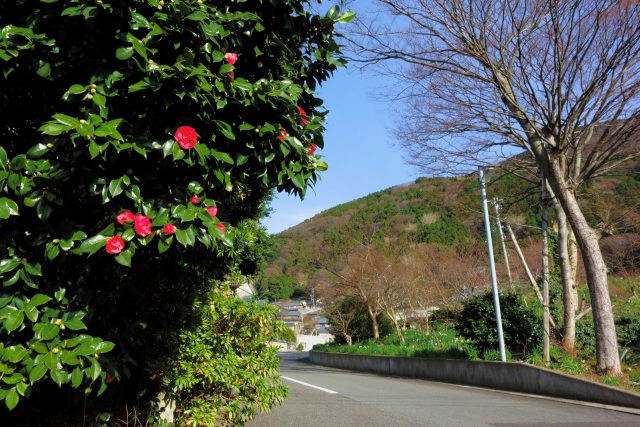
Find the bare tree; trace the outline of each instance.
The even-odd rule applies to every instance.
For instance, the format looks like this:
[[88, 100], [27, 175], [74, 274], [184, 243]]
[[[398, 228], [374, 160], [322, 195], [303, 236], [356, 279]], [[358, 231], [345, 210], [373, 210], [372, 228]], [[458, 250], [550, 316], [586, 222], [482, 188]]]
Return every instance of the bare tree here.
[[399, 96], [407, 100], [399, 133], [412, 161], [432, 173], [436, 170], [459, 171], [479, 162], [495, 162], [498, 157], [512, 155], [515, 148], [526, 152], [545, 175], [573, 230], [585, 264], [592, 304], [596, 334], [597, 370], [615, 375], [621, 374], [614, 321], [607, 283], [607, 270], [598, 244], [599, 234], [587, 221], [578, 203], [575, 189], [583, 181], [608, 172], [630, 158], [638, 156], [638, 146], [631, 143], [640, 123], [640, 25], [640, 5], [636, 2], [605, 0], [554, 0], [379, 0], [397, 19], [360, 22], [360, 38], [354, 35], [354, 45], [365, 62], [402, 61], [407, 67], [391, 68], [407, 86]]
[[346, 304], [344, 299], [337, 301], [323, 309], [322, 313], [330, 320], [330, 330], [335, 335], [342, 335], [345, 339], [348, 345], [352, 345], [353, 332], [353, 323], [358, 313], [357, 312], [356, 307], [351, 304]]
[[364, 246], [347, 255], [346, 264], [343, 272], [333, 274], [339, 278], [339, 283], [344, 293], [354, 293], [365, 306], [370, 323], [372, 336], [376, 339], [380, 338], [378, 316], [383, 312], [383, 308], [381, 304], [381, 293], [380, 284], [375, 271], [371, 269], [373, 257], [371, 246]]
[[402, 332], [404, 321], [403, 312], [406, 312], [409, 306], [409, 302], [417, 293], [417, 283], [420, 277], [420, 272], [411, 267], [415, 265], [414, 254], [410, 252], [411, 247], [410, 242], [401, 239], [379, 241], [375, 248], [372, 269], [374, 270], [380, 292], [379, 300], [381, 306], [393, 324], [399, 341], [402, 345], [406, 342]]

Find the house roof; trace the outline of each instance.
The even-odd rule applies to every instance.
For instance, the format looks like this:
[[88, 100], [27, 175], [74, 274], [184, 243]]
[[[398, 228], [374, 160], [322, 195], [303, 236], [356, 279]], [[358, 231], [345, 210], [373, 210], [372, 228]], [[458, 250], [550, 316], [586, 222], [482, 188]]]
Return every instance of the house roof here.
[[289, 311], [284, 311], [276, 313], [276, 317], [289, 316], [301, 316], [301, 313], [297, 310], [293, 310]]

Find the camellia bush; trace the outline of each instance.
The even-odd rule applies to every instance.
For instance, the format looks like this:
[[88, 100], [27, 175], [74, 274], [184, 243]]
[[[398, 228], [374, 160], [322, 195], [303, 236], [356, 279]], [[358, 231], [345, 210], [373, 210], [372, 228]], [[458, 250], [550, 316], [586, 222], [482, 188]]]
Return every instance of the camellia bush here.
[[[499, 294], [505, 349], [516, 357], [532, 353], [539, 344], [542, 338], [541, 321], [534, 311], [523, 303], [522, 296], [515, 293], [503, 291]], [[467, 299], [464, 303], [456, 324], [456, 330], [463, 337], [471, 341], [480, 354], [488, 355], [498, 350], [499, 346], [493, 301], [493, 295], [491, 291]]]
[[[18, 0], [0, 4], [0, 277], [0, 399], [14, 415], [35, 414], [59, 400], [71, 408], [84, 401], [77, 413], [86, 413], [88, 399], [100, 411], [105, 405], [94, 398], [106, 391], [110, 401], [136, 401], [151, 393], [153, 383], [176, 389], [177, 360], [190, 354], [178, 345], [187, 333], [201, 332], [203, 323], [224, 317], [213, 308], [205, 314], [202, 309], [212, 300], [212, 289], [223, 293], [229, 277], [254, 273], [241, 263], [249, 258], [256, 227], [245, 221], [260, 216], [273, 189], [303, 196], [326, 166], [315, 151], [322, 147], [324, 111], [313, 90], [343, 63], [333, 27], [354, 17], [332, 6], [323, 16], [309, 11], [309, 2], [293, 0], [214, 1], [190, 0], [89, 1], [67, 0]], [[243, 334], [241, 324], [220, 334]], [[275, 356], [264, 352], [265, 367]], [[262, 324], [248, 333], [264, 333]], [[275, 370], [264, 368], [264, 376], [275, 375]], [[231, 389], [228, 400], [239, 394]], [[250, 345], [250, 335], [241, 342]]]

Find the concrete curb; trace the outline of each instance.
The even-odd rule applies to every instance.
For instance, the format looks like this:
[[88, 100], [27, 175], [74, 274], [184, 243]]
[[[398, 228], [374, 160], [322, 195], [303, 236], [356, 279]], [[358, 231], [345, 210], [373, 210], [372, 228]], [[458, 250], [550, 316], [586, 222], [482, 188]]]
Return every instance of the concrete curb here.
[[537, 367], [523, 363], [416, 358], [388, 356], [367, 356], [311, 351], [309, 351], [309, 360], [314, 363], [325, 366], [383, 374], [427, 379], [436, 381], [530, 394], [640, 409], [640, 394], [630, 392], [570, 376], [547, 369]]

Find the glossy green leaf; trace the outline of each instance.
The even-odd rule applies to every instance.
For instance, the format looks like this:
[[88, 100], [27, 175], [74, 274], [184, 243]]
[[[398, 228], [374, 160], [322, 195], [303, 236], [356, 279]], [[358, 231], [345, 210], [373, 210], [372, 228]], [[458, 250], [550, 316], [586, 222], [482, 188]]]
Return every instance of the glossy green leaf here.
[[71, 383], [74, 388], [78, 388], [81, 384], [84, 377], [82, 370], [80, 368], [76, 368], [72, 371], [71, 378]]
[[24, 319], [24, 313], [21, 309], [10, 313], [6, 317], [4, 325], [9, 333], [19, 328], [23, 325]]
[[93, 346], [95, 353], [106, 353], [112, 350], [115, 346], [116, 345], [112, 342], [106, 341], [101, 341]]
[[127, 267], [131, 267], [131, 253], [127, 250], [121, 252], [113, 258], [119, 264]]
[[59, 326], [50, 323], [46, 323], [40, 328], [36, 334], [37, 339], [38, 338], [46, 341], [50, 340], [59, 334], [60, 329]]
[[52, 208], [50, 204], [45, 200], [47, 199], [42, 199], [37, 203], [36, 207], [36, 211], [37, 217], [42, 221], [46, 221], [44, 220], [48, 219], [52, 212]]
[[45, 154], [45, 153], [49, 151], [49, 149], [45, 144], [39, 143], [30, 148], [27, 152], [27, 156], [30, 158], [38, 158]]
[[115, 55], [117, 59], [122, 60], [127, 60], [133, 56], [133, 48], [134, 47], [131, 46], [127, 47], [121, 47], [117, 49]]
[[16, 202], [3, 196], [0, 200], [0, 219], [7, 219], [13, 215], [17, 216], [19, 213], [18, 206]]
[[3, 274], [9, 272], [13, 270], [20, 265], [20, 260], [13, 258], [9, 259], [6, 259], [0, 260], [0, 274]]
[[349, 11], [346, 12], [338, 16], [337, 21], [341, 23], [348, 23], [352, 21], [355, 17], [356, 16], [355, 12]]
[[8, 361], [12, 363], [17, 363], [21, 361], [28, 353], [26, 349], [21, 345], [10, 346], [5, 348], [3, 358]]
[[195, 236], [190, 226], [189, 228], [188, 228], [184, 230], [180, 229], [176, 229], [175, 235], [179, 243], [180, 243], [184, 246], [191, 246], [195, 244]]
[[68, 374], [64, 371], [56, 368], [50, 370], [50, 376], [53, 381], [60, 386], [67, 381], [68, 378]]
[[76, 253], [85, 253], [92, 254], [96, 252], [100, 249], [105, 246], [108, 237], [103, 235], [97, 235], [84, 240], [78, 248], [72, 250], [71, 252]]
[[63, 324], [70, 330], [82, 330], [87, 329], [87, 328], [83, 321], [77, 318], [76, 318], [65, 321]]
[[52, 300], [52, 298], [46, 295], [42, 294], [35, 294], [29, 301], [29, 305], [37, 307], [43, 305]]
[[47, 371], [47, 367], [42, 364], [38, 364], [33, 367], [33, 368], [29, 374], [29, 380], [32, 385], [36, 383], [39, 380], [45, 375]]
[[19, 396], [15, 388], [11, 388], [7, 394], [5, 398], [5, 403], [7, 407], [9, 410], [13, 410], [17, 405], [19, 401]]

